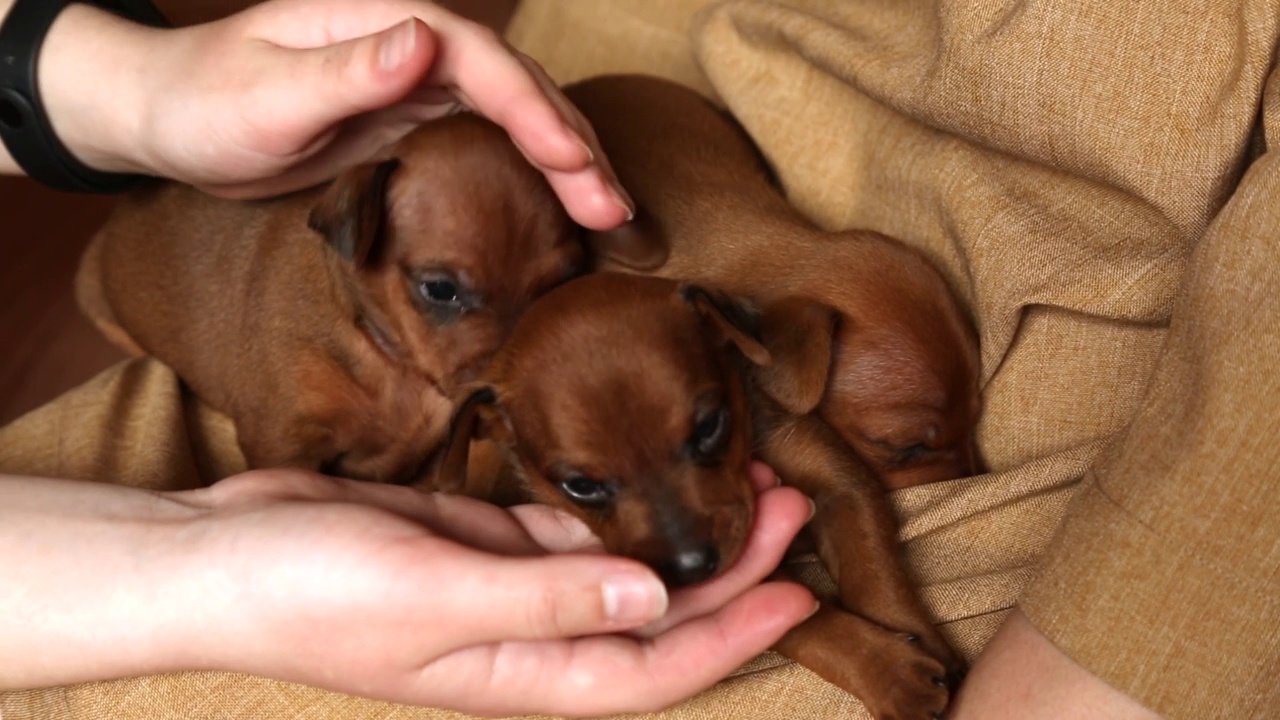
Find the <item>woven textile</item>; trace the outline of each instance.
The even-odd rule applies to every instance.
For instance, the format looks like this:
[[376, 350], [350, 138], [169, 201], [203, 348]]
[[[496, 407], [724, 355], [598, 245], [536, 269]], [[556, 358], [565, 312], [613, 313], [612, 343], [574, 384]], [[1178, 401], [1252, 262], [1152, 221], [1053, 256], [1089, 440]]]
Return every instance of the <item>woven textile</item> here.
[[[872, 228], [922, 248], [940, 264], [979, 320], [986, 408], [979, 435], [993, 474], [895, 493], [907, 559], [945, 633], [972, 659], [1015, 603], [1075, 660], [1168, 718], [1264, 718], [1280, 705], [1280, 442], [1280, 160], [1266, 150], [1280, 139], [1280, 75], [1274, 67], [1280, 11], [1272, 0], [1229, 2], [1075, 0], [944, 2], [921, 0], [609, 0], [524, 0], [508, 35], [562, 83], [605, 72], [642, 71], [685, 82], [732, 110], [763, 149], [793, 203], [822, 226]], [[185, 395], [167, 368], [134, 360], [0, 431], [0, 471], [52, 474], [162, 487], [188, 486], [241, 468], [230, 424]], [[5, 720], [99, 718], [451, 719], [457, 714], [382, 704], [244, 676], [202, 672], [0, 695]], [[706, 693], [655, 718], [866, 718], [858, 702], [777, 656], [766, 655]]]

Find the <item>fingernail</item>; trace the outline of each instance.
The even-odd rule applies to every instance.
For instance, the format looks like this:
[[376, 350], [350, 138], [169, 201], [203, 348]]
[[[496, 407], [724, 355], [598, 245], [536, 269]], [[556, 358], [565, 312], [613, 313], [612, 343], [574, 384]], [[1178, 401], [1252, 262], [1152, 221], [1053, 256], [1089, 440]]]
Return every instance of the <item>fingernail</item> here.
[[386, 32], [381, 40], [380, 51], [380, 63], [382, 68], [388, 71], [396, 69], [401, 65], [413, 54], [417, 40], [416, 21], [413, 17], [394, 27], [390, 32]]
[[665, 586], [654, 576], [646, 574], [618, 575], [606, 577], [602, 584], [602, 592], [604, 609], [607, 620], [619, 625], [640, 625], [657, 619], [665, 613], [668, 605], [668, 598]]
[[634, 203], [628, 195], [618, 186], [610, 183], [607, 186], [610, 193], [617, 205], [626, 211], [627, 214], [626, 221], [629, 222], [633, 220], [635, 216], [635, 207]]
[[589, 145], [580, 137], [574, 134], [574, 138], [586, 154], [588, 164], [595, 162], [595, 154]]
[[813, 607], [809, 613], [803, 618], [806, 620], [814, 616], [821, 608], [821, 602], [816, 600]]

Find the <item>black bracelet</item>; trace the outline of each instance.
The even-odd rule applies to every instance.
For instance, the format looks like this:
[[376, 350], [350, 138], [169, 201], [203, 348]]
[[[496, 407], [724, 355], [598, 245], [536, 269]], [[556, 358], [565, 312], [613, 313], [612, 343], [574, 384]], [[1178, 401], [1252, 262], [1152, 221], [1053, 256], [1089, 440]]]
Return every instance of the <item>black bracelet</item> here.
[[[89, 168], [77, 159], [58, 139], [49, 121], [38, 91], [36, 63], [45, 37], [58, 14], [73, 0], [16, 0], [0, 28], [0, 138], [16, 163], [33, 179], [47, 186], [64, 191], [106, 193], [124, 191], [147, 178], [141, 175], [106, 173]], [[157, 27], [168, 27], [168, 23], [160, 12], [146, 0], [91, 0], [91, 4], [131, 20]]]

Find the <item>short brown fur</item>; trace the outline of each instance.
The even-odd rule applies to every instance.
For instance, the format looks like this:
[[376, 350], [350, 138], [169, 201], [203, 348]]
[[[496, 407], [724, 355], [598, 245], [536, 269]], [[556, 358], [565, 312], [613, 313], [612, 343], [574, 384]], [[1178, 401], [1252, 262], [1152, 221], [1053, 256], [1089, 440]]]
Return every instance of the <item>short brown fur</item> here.
[[713, 286], [759, 300], [801, 295], [834, 310], [832, 362], [824, 392], [808, 395], [816, 409], [865, 460], [887, 488], [898, 488], [983, 472], [973, 435], [980, 410], [976, 332], [944, 277], [921, 253], [882, 235], [860, 231], [826, 232], [814, 226], [787, 203], [746, 133], [728, 116], [691, 90], [664, 80], [640, 76], [605, 76], [570, 85], [565, 92], [586, 115], [639, 209], [636, 221], [617, 231], [591, 234], [599, 269], [649, 273]]
[[[782, 478], [814, 499], [818, 510], [810, 526], [813, 543], [838, 588], [816, 615], [787, 635], [777, 649], [862, 699], [877, 719], [939, 717], [963, 665], [933, 625], [918, 599], [898, 555], [895, 520], [883, 489], [849, 445], [820, 416], [788, 410], [790, 385], [772, 383], [768, 371], [789, 367], [794, 375], [829, 361], [805, 343], [830, 316], [805, 299], [784, 298], [765, 305], [758, 316], [748, 304], [713, 291], [654, 277], [601, 272], [570, 281], [533, 303], [478, 384], [465, 393], [436, 484], [487, 497], [534, 499], [578, 516], [602, 539], [606, 550], [647, 562], [673, 586], [703, 581], [731, 565], [742, 549], [755, 510], [746, 466], [754, 454], [774, 466]], [[495, 486], [491, 447], [481, 462], [467, 467], [473, 437], [499, 447], [521, 488]], [[710, 455], [696, 453], [704, 419], [719, 408], [726, 409], [724, 435]], [[572, 482], [596, 484], [605, 501], [583, 503]]]
[[[149, 353], [170, 366], [204, 400], [234, 419], [242, 449], [250, 467], [288, 466], [324, 470], [352, 478], [399, 482], [416, 481], [445, 433], [456, 386], [471, 379], [503, 339], [512, 321], [532, 298], [578, 272], [583, 258], [574, 228], [542, 176], [528, 164], [498, 126], [468, 113], [428, 123], [388, 150], [385, 160], [356, 167], [327, 186], [268, 201], [239, 202], [218, 199], [173, 183], [145, 189], [125, 199], [88, 248], [79, 272], [77, 290], [82, 309], [108, 337], [135, 354]], [[423, 282], [454, 282], [459, 303], [430, 302]], [[436, 284], [435, 294], [443, 297], [449, 286]]]

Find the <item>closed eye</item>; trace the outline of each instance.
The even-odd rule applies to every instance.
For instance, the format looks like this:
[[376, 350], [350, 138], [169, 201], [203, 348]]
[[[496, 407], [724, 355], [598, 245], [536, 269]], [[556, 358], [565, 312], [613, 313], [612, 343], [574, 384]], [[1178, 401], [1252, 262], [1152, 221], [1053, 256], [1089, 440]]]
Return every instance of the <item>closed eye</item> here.
[[891, 462], [896, 465], [908, 465], [919, 461], [935, 452], [932, 448], [922, 443], [917, 443], [912, 445], [901, 448], [895, 449], [892, 454]]
[[730, 420], [728, 410], [723, 406], [719, 406], [697, 418], [686, 446], [690, 455], [697, 460], [705, 463], [718, 461], [728, 441]]

